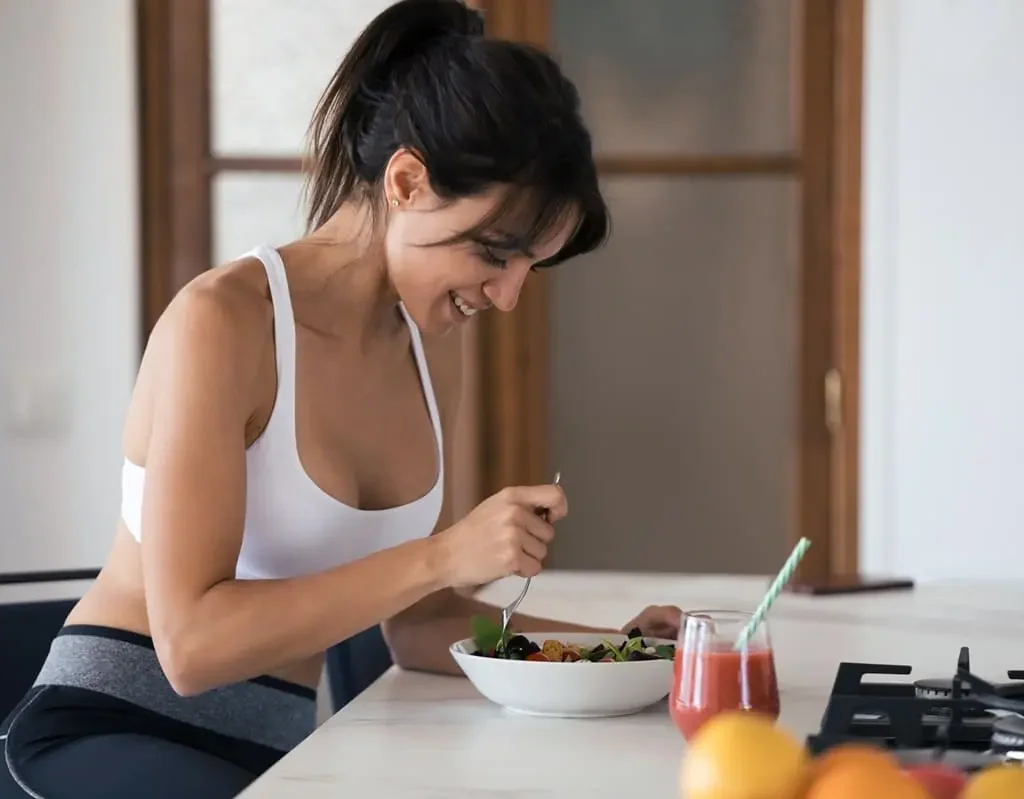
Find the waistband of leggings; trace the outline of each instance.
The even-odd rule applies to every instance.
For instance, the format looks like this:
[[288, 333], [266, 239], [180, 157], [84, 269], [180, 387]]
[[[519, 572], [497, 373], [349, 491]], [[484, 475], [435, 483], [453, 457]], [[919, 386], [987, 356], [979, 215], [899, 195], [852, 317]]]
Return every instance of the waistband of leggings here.
[[61, 629], [53, 641], [47, 658], [35, 681], [35, 686], [50, 685], [69, 686], [100, 692], [173, 719], [218, 733], [287, 752], [313, 731], [316, 717], [316, 692], [311, 688], [268, 676], [264, 676], [212, 689], [197, 695], [184, 697], [176, 693], [167, 679], [160, 664], [151, 638], [131, 631], [93, 625], [67, 625]]

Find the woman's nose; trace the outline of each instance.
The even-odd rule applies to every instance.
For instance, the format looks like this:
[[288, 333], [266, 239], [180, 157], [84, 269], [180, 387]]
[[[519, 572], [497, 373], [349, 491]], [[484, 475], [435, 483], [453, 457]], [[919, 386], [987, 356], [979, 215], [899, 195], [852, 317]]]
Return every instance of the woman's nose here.
[[505, 312], [513, 311], [517, 303], [525, 280], [530, 268], [528, 263], [521, 267], [510, 264], [502, 274], [487, 282], [483, 287], [483, 291], [488, 300], [499, 310]]

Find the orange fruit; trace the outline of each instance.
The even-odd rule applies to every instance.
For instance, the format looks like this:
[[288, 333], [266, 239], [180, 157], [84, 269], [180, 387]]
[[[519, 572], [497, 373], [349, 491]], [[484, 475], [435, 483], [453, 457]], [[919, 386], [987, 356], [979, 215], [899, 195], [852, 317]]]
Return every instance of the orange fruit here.
[[856, 743], [844, 743], [836, 746], [828, 750], [812, 762], [812, 770], [815, 776], [838, 764], [853, 763], [873, 764], [879, 768], [886, 768], [899, 769], [900, 765], [890, 752], [880, 747]]
[[1006, 764], [986, 767], [972, 776], [961, 793], [959, 799], [1019, 799], [1024, 796], [1024, 767]]
[[679, 776], [680, 796], [691, 799], [795, 799], [805, 779], [808, 759], [805, 749], [795, 737], [775, 724], [772, 718], [751, 712], [735, 711], [719, 714], [703, 725], [687, 746]]
[[833, 768], [847, 764], [862, 764], [866, 767], [871, 767], [894, 770], [898, 770], [900, 765], [891, 755], [888, 751], [880, 747], [861, 743], [844, 743], [831, 748], [811, 761], [805, 781], [805, 788], [820, 779], [822, 775]]
[[803, 799], [883, 799], [931, 799], [927, 790], [910, 776], [886, 762], [872, 757], [860, 757], [855, 755], [844, 759], [838, 759], [828, 768], [814, 776], [803, 795]]

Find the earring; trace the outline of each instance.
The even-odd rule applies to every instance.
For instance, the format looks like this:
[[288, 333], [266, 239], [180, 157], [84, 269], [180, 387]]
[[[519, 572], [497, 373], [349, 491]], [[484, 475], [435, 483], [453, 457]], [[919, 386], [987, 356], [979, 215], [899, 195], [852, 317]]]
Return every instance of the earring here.
[[398, 199], [397, 198], [393, 198], [391, 202], [392, 206], [397, 208], [400, 204]]

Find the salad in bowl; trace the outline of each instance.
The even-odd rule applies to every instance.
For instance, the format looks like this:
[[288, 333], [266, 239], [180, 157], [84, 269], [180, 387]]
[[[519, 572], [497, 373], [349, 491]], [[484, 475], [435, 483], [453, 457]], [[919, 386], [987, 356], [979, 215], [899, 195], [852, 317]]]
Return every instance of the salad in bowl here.
[[[643, 636], [637, 628], [626, 634], [549, 632], [525, 633], [509, 630], [502, 636], [500, 626], [489, 619], [479, 617], [472, 620], [472, 635], [451, 645], [450, 652], [466, 676], [483, 696], [509, 711], [531, 715], [584, 718], [634, 714], [663, 700], [669, 694], [675, 651], [675, 642]], [[595, 664], [594, 668], [580, 668], [580, 664]]]
[[503, 636], [500, 625], [485, 617], [477, 616], [472, 619], [472, 639], [475, 649], [471, 654], [477, 656], [511, 660], [523, 660], [537, 662], [595, 662], [608, 663], [663, 659], [672, 660], [675, 654], [675, 645], [670, 643], [647, 641], [638, 627], [629, 631], [624, 642], [616, 644], [604, 638], [595, 644], [572, 643], [556, 638], [548, 638], [539, 642], [536, 636], [532, 638], [508, 629]]

